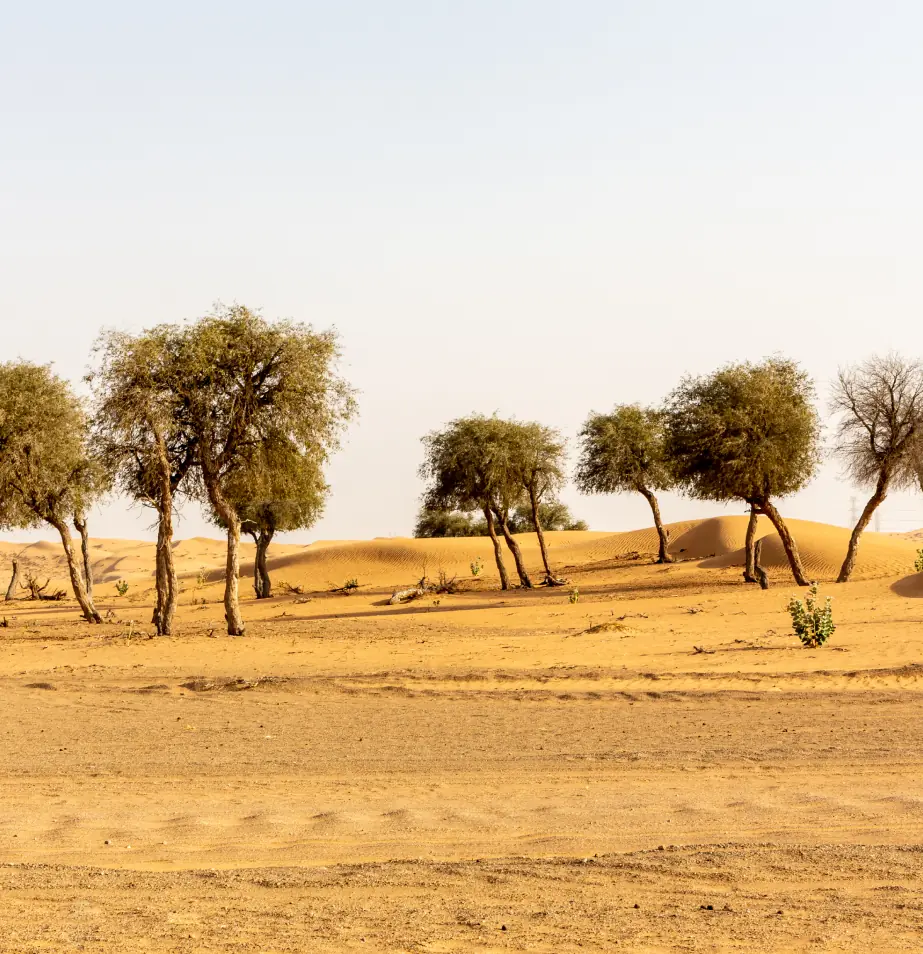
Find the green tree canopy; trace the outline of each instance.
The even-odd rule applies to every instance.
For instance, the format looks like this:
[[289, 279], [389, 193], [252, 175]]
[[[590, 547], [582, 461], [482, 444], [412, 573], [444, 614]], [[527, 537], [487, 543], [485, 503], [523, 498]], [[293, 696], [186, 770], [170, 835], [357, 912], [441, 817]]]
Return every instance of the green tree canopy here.
[[73, 549], [68, 522], [75, 514], [84, 515], [106, 486], [104, 476], [89, 451], [87, 418], [81, 403], [66, 382], [51, 371], [50, 367], [21, 361], [0, 364], [0, 528], [26, 528], [48, 522], [61, 536], [74, 593], [87, 620], [96, 623], [102, 620], [94, 607]]
[[795, 362], [775, 356], [757, 364], [748, 363], [729, 365], [707, 376], [684, 379], [668, 400], [666, 423], [666, 451], [679, 484], [692, 498], [722, 501], [742, 499], [768, 516], [780, 535], [798, 585], [809, 585], [796, 545], [772, 499], [787, 496], [803, 488], [813, 477], [819, 462], [820, 423], [814, 402], [815, 392], [811, 379]]
[[675, 481], [665, 450], [663, 411], [634, 404], [617, 405], [609, 414], [591, 413], [580, 432], [580, 454], [575, 476], [578, 488], [584, 493], [606, 493], [637, 492], [644, 496], [651, 508], [659, 538], [658, 562], [669, 562], [668, 542], [655, 492], [671, 489]]

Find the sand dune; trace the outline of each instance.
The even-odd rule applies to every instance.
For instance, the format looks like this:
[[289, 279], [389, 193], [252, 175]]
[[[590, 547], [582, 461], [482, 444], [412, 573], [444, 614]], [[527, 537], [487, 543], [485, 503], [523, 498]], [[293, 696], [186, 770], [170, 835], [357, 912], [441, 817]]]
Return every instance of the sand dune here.
[[[485, 537], [436, 539], [380, 538], [369, 541], [324, 540], [308, 545], [274, 543], [270, 552], [270, 567], [275, 579], [317, 591], [357, 578], [362, 587], [381, 588], [410, 584], [425, 574], [433, 578], [440, 572], [470, 579], [472, 564], [481, 563], [480, 580], [494, 581], [497, 577], [491, 541]], [[553, 565], [569, 573], [600, 568], [631, 555], [654, 555], [657, 551], [657, 535], [653, 527], [624, 532], [576, 531], [548, 532], [546, 540]], [[743, 566], [747, 516], [736, 515], [667, 524], [671, 552], [682, 560], [696, 560], [704, 571]], [[91, 542], [95, 578], [102, 592], [114, 591], [115, 581], [126, 579], [137, 591], [149, 589], [153, 582], [154, 543], [100, 538]], [[850, 530], [810, 521], [793, 520], [788, 522], [810, 575], [822, 580], [834, 578], [845, 554]], [[857, 579], [907, 575], [911, 572], [918, 542], [910, 535], [866, 533], [862, 537], [855, 575]], [[175, 542], [174, 557], [180, 579], [193, 580], [204, 572], [209, 584], [219, 584], [224, 575], [225, 545], [222, 539], [197, 537]], [[68, 586], [61, 545], [50, 540], [27, 545], [0, 543], [0, 563], [18, 554], [24, 568], [51, 579], [54, 586]], [[788, 564], [779, 538], [767, 517], [760, 517], [757, 536], [764, 539], [763, 563], [769, 570], [785, 571]], [[517, 538], [529, 570], [540, 572], [541, 560], [536, 534], [520, 534]], [[252, 574], [254, 545], [242, 543], [242, 577]], [[513, 561], [507, 553], [508, 568], [513, 572]]]

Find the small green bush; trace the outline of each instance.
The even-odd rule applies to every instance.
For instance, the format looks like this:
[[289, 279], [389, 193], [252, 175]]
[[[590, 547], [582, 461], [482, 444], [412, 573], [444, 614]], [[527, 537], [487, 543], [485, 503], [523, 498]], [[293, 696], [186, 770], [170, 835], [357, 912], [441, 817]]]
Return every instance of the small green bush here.
[[836, 630], [833, 620], [831, 598], [827, 597], [823, 606], [818, 605], [818, 583], [812, 583], [807, 597], [803, 601], [794, 597], [790, 600], [787, 609], [792, 618], [793, 630], [806, 648], [815, 648], [823, 645]]
[[476, 560], [470, 563], [470, 569], [472, 576], [476, 577], [480, 574], [483, 565], [480, 556]]
[[121, 578], [115, 585], [117, 592], [120, 597], [124, 597], [128, 591], [129, 587], [128, 582]]
[[574, 588], [569, 595], [569, 602], [572, 604], [577, 604], [579, 600], [579, 591], [577, 587]]
[[918, 549], [914, 565], [914, 569], [918, 572], [923, 572], [923, 549]]

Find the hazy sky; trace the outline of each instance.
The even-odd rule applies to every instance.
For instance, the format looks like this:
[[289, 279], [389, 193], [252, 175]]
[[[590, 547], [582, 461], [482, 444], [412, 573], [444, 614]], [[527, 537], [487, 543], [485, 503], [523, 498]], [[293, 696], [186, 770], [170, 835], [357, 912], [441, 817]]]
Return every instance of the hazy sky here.
[[[923, 268], [922, 6], [917, 2], [650, 0], [379, 2], [37, 2], [4, 5], [0, 42], [0, 357], [52, 361], [59, 372], [80, 380], [100, 326], [134, 329], [202, 314], [219, 298], [341, 331], [347, 377], [360, 389], [361, 416], [328, 474], [335, 490], [322, 523], [294, 539], [363, 537], [409, 533], [417, 503], [421, 433], [474, 410], [542, 420], [574, 437], [587, 412], [627, 400], [657, 401], [687, 372], [706, 372], [727, 361], [783, 352], [803, 362], [816, 378], [822, 402], [837, 366], [889, 348], [919, 354]], [[830, 464], [812, 487], [782, 508], [791, 516], [845, 523], [854, 494]], [[643, 499], [581, 496], [571, 489], [565, 499], [597, 529], [621, 529], [650, 522]], [[94, 517], [94, 535], [147, 536], [152, 515], [115, 502]], [[901, 495], [883, 506], [882, 530], [923, 526], [923, 495]], [[719, 508], [670, 496], [662, 503], [665, 520], [719, 512]], [[177, 536], [218, 533], [187, 507]]]

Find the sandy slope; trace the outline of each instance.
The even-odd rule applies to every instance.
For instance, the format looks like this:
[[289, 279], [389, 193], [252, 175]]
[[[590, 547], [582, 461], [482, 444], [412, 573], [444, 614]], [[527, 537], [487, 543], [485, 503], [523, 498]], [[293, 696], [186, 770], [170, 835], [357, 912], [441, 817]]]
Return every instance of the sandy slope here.
[[[277, 550], [274, 575], [309, 588], [308, 596], [244, 601], [248, 637], [222, 638], [220, 582], [198, 585], [195, 574], [222, 561], [221, 542], [193, 540], [176, 545], [185, 582], [175, 639], [146, 640], [151, 545], [96, 540], [100, 576], [130, 580], [129, 597], [116, 598], [111, 581], [98, 587], [107, 624], [93, 628], [80, 621], [73, 603], [1, 607], [10, 625], [0, 630], [0, 951], [254, 951], [919, 950], [923, 932], [923, 577], [912, 572], [915, 541], [869, 534], [860, 551], [860, 581], [824, 589], [834, 596], [838, 631], [825, 649], [805, 651], [790, 634], [784, 604], [795, 588], [781, 563], [767, 592], [741, 583], [738, 557], [747, 518], [730, 517], [670, 528], [679, 564], [652, 566], [653, 532], [551, 535], [553, 558], [571, 580], [565, 589], [499, 592], [491, 580], [489, 547], [479, 540], [331, 542]], [[431, 576], [441, 567], [466, 578], [462, 592], [392, 608], [383, 597], [420, 574], [424, 561]], [[846, 530], [792, 522], [811, 571], [838, 566]], [[357, 596], [332, 596], [325, 588], [352, 575], [365, 584]], [[55, 548], [35, 547], [29, 558], [54, 568]], [[538, 563], [534, 539], [522, 538], [530, 564]], [[486, 569], [474, 580], [467, 565], [480, 555]]]

